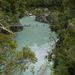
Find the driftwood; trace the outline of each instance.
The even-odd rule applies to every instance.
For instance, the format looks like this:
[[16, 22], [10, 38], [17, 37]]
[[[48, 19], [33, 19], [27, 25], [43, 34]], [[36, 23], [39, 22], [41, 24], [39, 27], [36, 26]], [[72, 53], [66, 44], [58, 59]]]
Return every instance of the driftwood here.
[[0, 23], [0, 33], [9, 34], [15, 34], [13, 32], [5, 27]]

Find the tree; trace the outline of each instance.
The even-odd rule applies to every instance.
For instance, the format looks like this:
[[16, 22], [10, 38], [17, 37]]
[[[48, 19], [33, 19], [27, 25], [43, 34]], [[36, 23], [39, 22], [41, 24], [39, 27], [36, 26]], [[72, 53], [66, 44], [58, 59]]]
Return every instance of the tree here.
[[35, 63], [36, 61], [37, 60], [35, 55], [34, 52], [32, 52], [30, 48], [26, 47], [25, 47], [20, 51], [16, 51], [16, 43], [12, 40], [12, 36], [8, 35], [0, 34], [0, 75], [14, 75], [15, 71], [17, 73], [18, 72], [22, 72], [26, 70], [31, 63]]
[[[54, 72], [54, 75], [75, 75], [75, 67], [74, 69], [75, 63], [75, 38], [74, 40], [75, 36], [75, 25], [74, 20], [75, 22], [74, 18], [75, 20], [75, 13], [74, 15], [75, 11], [74, 12], [75, 8], [75, 1], [73, 0], [61, 0], [61, 3], [62, 7], [57, 7], [57, 9], [51, 11], [50, 18], [52, 21], [49, 22], [52, 22], [53, 26], [52, 24], [53, 31], [54, 30], [58, 33], [59, 37], [59, 41], [57, 42], [56, 47], [53, 51], [54, 55], [56, 56], [54, 62], [54, 70], [53, 68]], [[57, 1], [59, 0], [55, 0]], [[60, 10], [61, 9], [63, 10]]]

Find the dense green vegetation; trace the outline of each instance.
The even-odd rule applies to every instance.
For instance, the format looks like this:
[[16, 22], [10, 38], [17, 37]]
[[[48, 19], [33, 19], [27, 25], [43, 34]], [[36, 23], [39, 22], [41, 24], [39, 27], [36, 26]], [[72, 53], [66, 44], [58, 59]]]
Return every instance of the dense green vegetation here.
[[75, 75], [75, 71], [74, 67], [75, 63], [75, 49], [74, 51], [75, 47], [75, 22], [74, 24], [75, 20], [74, 18], [69, 19], [71, 18], [67, 19], [69, 18], [66, 18], [65, 12], [61, 13], [63, 12], [54, 11], [53, 13], [52, 11], [52, 17], [53, 15], [52, 19], [54, 16], [54, 21], [52, 22], [53, 24], [52, 29], [56, 31], [58, 33], [59, 37], [60, 40], [58, 42], [56, 46], [56, 50], [55, 48], [54, 53], [56, 56], [54, 67], [54, 69], [55, 75]]
[[32, 52], [30, 48], [26, 47], [25, 47], [21, 50], [20, 51], [16, 51], [16, 46], [17, 48], [16, 43], [11, 39], [13, 39], [11, 35], [8, 35], [0, 34], [0, 75], [13, 75], [18, 72], [21, 72], [22, 74], [22, 71], [25, 71], [31, 63], [35, 63], [36, 61], [37, 60], [35, 55], [34, 52]]
[[64, 1], [66, 2], [62, 2], [65, 0], [61, 0], [62, 1], [61, 6], [63, 3], [63, 9], [60, 7], [62, 10], [58, 9], [59, 10], [52, 10], [51, 14], [50, 15], [50, 23], [52, 23], [52, 27], [51, 25], [52, 30], [56, 31], [58, 33], [59, 37], [59, 41], [57, 43], [55, 50], [53, 51], [56, 57], [55, 56], [54, 67], [54, 75], [75, 75], [75, 4], [74, 6], [75, 2], [74, 0], [66, 0]]
[[18, 22], [19, 18], [24, 16], [25, 14], [25, 10], [26, 12], [25, 7], [25, 2], [26, 4], [25, 0], [0, 0], [0, 23], [1, 23], [6, 26], [8, 26], [9, 24], [9, 26], [14, 24], [14, 23]]
[[[34, 53], [35, 52], [32, 52], [30, 48], [26, 47], [22, 49], [22, 50], [18, 52], [17, 50], [16, 52], [16, 46], [17, 48], [16, 42], [13, 41], [14, 37], [13, 35], [9, 35], [1, 34], [0, 32], [0, 75], [13, 75], [17, 72], [21, 72], [21, 74], [23, 70], [24, 71], [28, 68], [29, 64], [37, 62], [36, 61], [36, 57]], [[0, 23], [7, 27], [9, 27], [9, 26], [14, 24], [15, 23], [19, 20], [19, 17], [23, 16], [25, 12], [25, 7], [24, 3], [26, 3], [21, 0], [17, 1], [19, 0], [0, 0]], [[24, 5], [21, 5], [22, 3]], [[21, 6], [19, 7], [20, 4]]]
[[[34, 52], [32, 52], [30, 48], [26, 47], [25, 47], [21, 50], [17, 51], [16, 48], [17, 46], [15, 41], [14, 40], [14, 35], [8, 35], [0, 33], [0, 75], [13, 75], [17, 73], [17, 72], [21, 73], [26, 70], [31, 63], [35, 63], [37, 59], [36, 58], [36, 54], [35, 56]], [[23, 0], [0, 0], [0, 24], [1, 24], [6, 27], [9, 28], [10, 25], [13, 25], [19, 21], [19, 18], [25, 15], [25, 3], [27, 3]]]
[[[50, 14], [50, 23], [53, 25], [49, 27], [53, 28], [52, 29], [52, 30], [57, 32], [59, 36], [59, 40], [60, 39], [57, 43], [55, 50], [53, 50], [54, 53], [56, 57], [55, 56], [54, 65], [54, 75], [75, 75], [75, 0], [0, 0], [0, 23], [1, 23], [5, 26], [7, 27], [14, 24], [14, 23], [18, 22], [19, 18], [20, 18], [26, 14], [26, 9], [28, 10], [27, 8], [31, 9], [31, 7], [37, 8], [38, 7], [48, 7], [51, 13]], [[5, 75], [12, 75], [15, 69], [15, 71], [19, 70], [23, 71], [26, 67], [25, 67], [27, 64], [29, 62], [35, 62], [36, 60], [35, 54], [28, 48], [23, 48], [23, 50], [19, 52], [16, 51], [16, 45], [11, 35], [8, 35], [0, 34], [0, 75], [2, 74]], [[27, 62], [25, 62], [23, 61], [27, 59], [29, 59], [29, 61]]]

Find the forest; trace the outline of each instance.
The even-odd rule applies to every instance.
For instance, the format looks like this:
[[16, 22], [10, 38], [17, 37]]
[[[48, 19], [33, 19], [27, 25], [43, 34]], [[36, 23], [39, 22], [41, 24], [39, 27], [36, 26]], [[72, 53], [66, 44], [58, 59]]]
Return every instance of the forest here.
[[[49, 12], [50, 10], [49, 19], [49, 23], [51, 24], [50, 26], [51, 30], [56, 32], [57, 33], [59, 37], [59, 41], [56, 44], [56, 46], [54, 50], [53, 49], [53, 54], [55, 54], [53, 69], [52, 68], [53, 72], [53, 75], [75, 75], [75, 0], [0, 0], [0, 24], [1, 24], [7, 28], [8, 30], [10, 26], [16, 24], [14, 23], [18, 23], [19, 19], [28, 14], [27, 13], [27, 12], [31, 12], [31, 10], [35, 10], [33, 11], [38, 12], [34, 9], [41, 8], [41, 9], [45, 8], [48, 8]], [[1, 32], [0, 33], [0, 75], [13, 75], [14, 72], [19, 71], [24, 71], [28, 68], [28, 64], [37, 62], [37, 58], [34, 52], [32, 52], [30, 48], [26, 47], [23, 48], [20, 52], [16, 51], [16, 49], [17, 45], [15, 41], [13, 40], [15, 35], [7, 35]], [[50, 56], [48, 53], [48, 59], [50, 63]], [[28, 61], [25, 61], [26, 60]]]

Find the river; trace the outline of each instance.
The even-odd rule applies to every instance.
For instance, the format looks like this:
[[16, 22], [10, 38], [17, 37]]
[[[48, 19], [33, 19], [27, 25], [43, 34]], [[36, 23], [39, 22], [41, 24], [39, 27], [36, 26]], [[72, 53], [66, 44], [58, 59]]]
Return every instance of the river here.
[[[49, 27], [49, 24], [45, 23], [42, 23], [35, 21], [35, 16], [28, 16], [26, 17], [22, 17], [24, 18], [20, 19], [20, 23], [23, 25], [27, 25], [25, 26], [27, 27], [24, 27], [23, 31], [19, 32], [16, 33], [16, 41], [18, 45], [17, 50], [21, 50], [25, 45], [28, 45], [35, 53], [38, 59], [38, 62], [34, 63], [36, 64], [31, 64], [28, 70], [27, 70], [22, 74], [25, 75], [52, 75], [51, 72], [53, 72], [49, 69], [52, 68], [49, 66], [53, 63], [51, 62], [52, 63], [48, 63], [47, 59], [45, 59], [45, 55], [46, 56], [48, 51], [52, 51], [53, 48], [55, 48], [55, 44], [57, 40], [57, 35], [54, 31], [53, 33]], [[28, 28], [27, 26], [28, 24], [29, 26]]]

